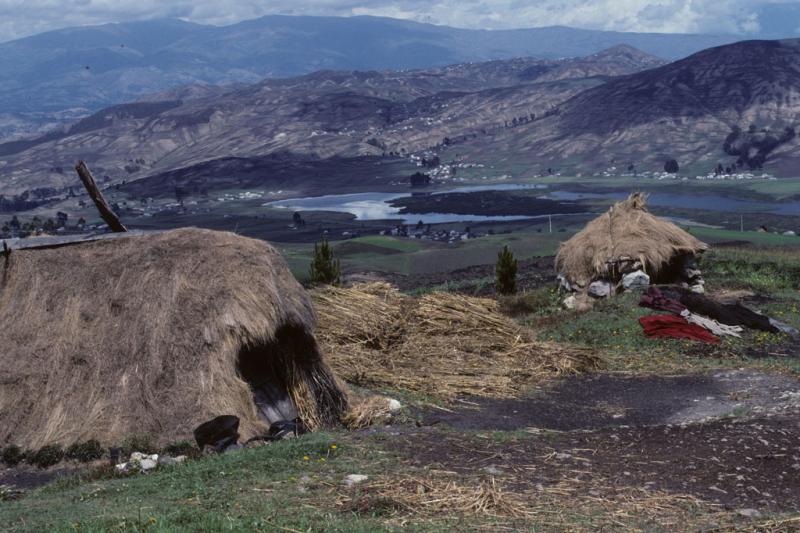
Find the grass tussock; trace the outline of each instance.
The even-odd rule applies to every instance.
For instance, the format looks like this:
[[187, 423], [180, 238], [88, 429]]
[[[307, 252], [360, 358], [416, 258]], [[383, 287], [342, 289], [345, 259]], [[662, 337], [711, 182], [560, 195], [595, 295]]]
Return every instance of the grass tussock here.
[[445, 293], [431, 293], [418, 298], [405, 296], [387, 283], [371, 283], [348, 288], [325, 287], [311, 292], [319, 317], [317, 338], [329, 362], [339, 376], [354, 384], [372, 387], [392, 387], [421, 392], [446, 401], [460, 394], [513, 398], [533, 384], [556, 375], [582, 372], [598, 367], [599, 360], [592, 351], [566, 344], [537, 341], [532, 333], [501, 313], [497, 301]]

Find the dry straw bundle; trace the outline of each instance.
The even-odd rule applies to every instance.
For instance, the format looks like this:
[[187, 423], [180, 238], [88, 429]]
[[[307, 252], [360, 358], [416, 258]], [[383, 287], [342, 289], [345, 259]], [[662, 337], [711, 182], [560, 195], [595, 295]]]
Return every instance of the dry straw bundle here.
[[312, 295], [319, 316], [317, 338], [328, 360], [338, 375], [350, 382], [363, 385], [396, 387], [422, 392], [446, 400], [461, 394], [500, 397], [515, 397], [532, 384], [555, 375], [593, 369], [599, 361], [592, 353], [580, 348], [536, 341], [531, 333], [500, 313], [496, 301], [446, 293], [432, 293], [419, 298], [412, 298], [383, 283], [360, 284], [348, 289], [329, 287], [313, 290]]

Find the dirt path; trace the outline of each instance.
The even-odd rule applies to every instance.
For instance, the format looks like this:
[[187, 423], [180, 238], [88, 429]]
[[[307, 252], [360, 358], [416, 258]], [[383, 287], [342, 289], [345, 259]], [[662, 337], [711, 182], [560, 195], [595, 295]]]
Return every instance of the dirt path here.
[[451, 412], [432, 411], [421, 414], [424, 424], [444, 423], [456, 429], [481, 430], [512, 430], [534, 428], [564, 431], [635, 425], [688, 424], [725, 416], [763, 415], [767, 416], [800, 409], [800, 382], [791, 378], [748, 371], [727, 371], [706, 375], [660, 376], [639, 376], [629, 377], [603, 374], [576, 378], [566, 378], [534, 393], [532, 397], [520, 400], [468, 399]]
[[646, 492], [663, 491], [671, 494], [692, 496], [739, 511], [800, 511], [800, 383], [789, 378], [746, 371], [730, 371], [713, 374], [663, 377], [622, 377], [606, 375], [562, 381], [526, 400], [509, 401], [481, 400], [452, 412], [423, 412], [421, 428], [398, 433], [394, 445], [410, 465], [456, 472], [465, 475], [488, 472], [523, 492], [557, 486], [571, 494], [598, 496], [633, 489]]

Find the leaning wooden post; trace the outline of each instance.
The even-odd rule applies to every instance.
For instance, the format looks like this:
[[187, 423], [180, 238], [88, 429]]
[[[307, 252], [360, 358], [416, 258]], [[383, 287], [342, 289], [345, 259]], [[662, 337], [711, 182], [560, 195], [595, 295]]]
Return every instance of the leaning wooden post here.
[[75, 167], [80, 178], [89, 195], [94, 202], [103, 219], [114, 232], [126, 232], [127, 228], [123, 225], [117, 216], [110, 208], [98, 187], [88, 167], [85, 162], [81, 160]]

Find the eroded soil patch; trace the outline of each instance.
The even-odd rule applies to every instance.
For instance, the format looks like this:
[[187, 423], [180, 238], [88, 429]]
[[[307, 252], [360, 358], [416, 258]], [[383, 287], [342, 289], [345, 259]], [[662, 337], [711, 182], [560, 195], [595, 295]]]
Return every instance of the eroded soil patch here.
[[599, 429], [609, 427], [692, 423], [725, 416], [760, 415], [778, 414], [800, 408], [800, 382], [792, 378], [749, 371], [726, 371], [712, 374], [672, 376], [637, 376], [597, 375], [563, 379], [550, 386], [537, 390], [531, 398], [508, 400], [477, 398], [466, 399], [449, 411], [429, 411], [422, 414], [423, 423], [429, 425], [443, 423], [460, 430], [513, 430], [535, 428], [563, 431]]
[[565, 494], [600, 498], [629, 490], [690, 496], [734, 510], [800, 511], [800, 383], [792, 378], [749, 371], [728, 371], [707, 375], [628, 377], [606, 375], [564, 380], [525, 400], [478, 400], [448, 412], [424, 412], [422, 427], [408, 432], [398, 432], [391, 444], [410, 466], [471, 476], [488, 473], [502, 479], [508, 487], [521, 492], [556, 488]]

